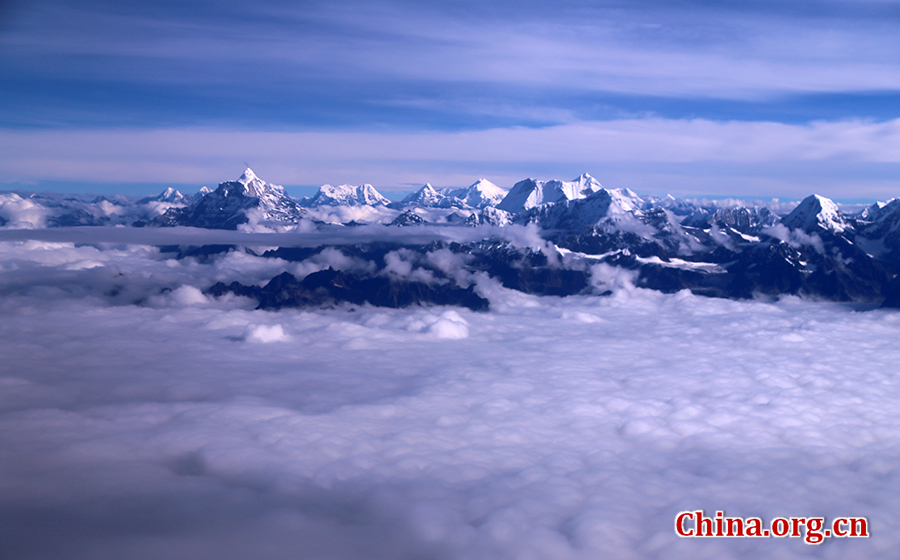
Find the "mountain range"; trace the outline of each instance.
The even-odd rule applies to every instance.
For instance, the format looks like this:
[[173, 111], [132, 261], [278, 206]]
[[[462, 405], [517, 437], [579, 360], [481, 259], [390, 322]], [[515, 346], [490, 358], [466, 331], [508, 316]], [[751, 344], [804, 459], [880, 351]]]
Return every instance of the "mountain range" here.
[[[607, 189], [587, 173], [571, 181], [524, 179], [507, 191], [482, 178], [464, 189], [436, 189], [428, 183], [398, 202], [391, 202], [370, 185], [323, 185], [313, 197], [292, 199], [282, 187], [261, 180], [249, 168], [238, 178], [190, 196], [169, 188], [157, 196], [134, 200], [123, 197], [99, 197], [88, 201], [74, 196], [28, 193], [0, 193], [0, 225], [6, 228], [121, 225], [139, 227], [181, 226], [258, 231], [292, 227], [306, 221], [309, 228], [340, 219], [340, 210], [360, 209], [346, 225], [376, 222], [392, 226], [529, 226], [554, 245], [558, 254], [547, 260], [533, 250], [517, 249], [497, 238], [452, 248], [468, 256], [469, 267], [503, 279], [504, 285], [536, 293], [580, 293], [599, 289], [589, 284], [587, 270], [600, 263], [632, 271], [635, 285], [670, 292], [686, 289], [708, 296], [743, 298], [788, 294], [868, 304], [900, 307], [900, 199], [880, 202], [853, 214], [844, 214], [836, 203], [820, 195], [810, 195], [784, 216], [764, 206], [720, 205], [670, 198], [642, 197], [627, 189]], [[540, 287], [541, 277], [548, 270], [577, 272], [555, 288]]]

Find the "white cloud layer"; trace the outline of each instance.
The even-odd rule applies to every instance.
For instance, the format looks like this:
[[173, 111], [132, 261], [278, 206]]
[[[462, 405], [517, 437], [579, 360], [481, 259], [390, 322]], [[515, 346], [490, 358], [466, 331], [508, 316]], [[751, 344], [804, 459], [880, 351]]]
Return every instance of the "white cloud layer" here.
[[653, 194], [778, 196], [801, 198], [815, 192], [834, 198], [891, 198], [900, 188], [895, 174], [900, 162], [900, 122], [841, 121], [796, 125], [768, 122], [722, 122], [650, 118], [569, 124], [538, 129], [516, 128], [458, 132], [250, 132], [194, 129], [138, 130], [72, 130], [0, 131], [0, 160], [9, 181], [67, 181], [129, 183], [137, 179], [194, 186], [228, 180], [227, 169], [237, 169], [247, 159], [268, 180], [281, 184], [307, 185], [370, 182], [380, 188], [401, 189], [430, 182], [447, 186], [466, 186], [483, 174], [507, 188], [528, 175], [555, 174], [565, 179], [587, 170], [611, 186], [624, 186]]
[[[900, 462], [900, 386], [896, 381], [898, 314], [786, 298], [777, 303], [731, 301], [638, 290], [608, 270], [597, 271], [597, 282], [617, 290], [612, 297], [539, 298], [480, 283], [493, 308], [488, 314], [437, 308], [255, 311], [232, 301], [211, 301], [195, 290], [212, 277], [231, 274], [262, 277], [290, 264], [231, 254], [211, 262], [169, 261], [151, 249], [123, 245], [89, 246], [31, 241], [0, 244], [0, 515], [4, 557], [77, 559], [212, 558], [658, 559], [892, 559], [900, 545], [897, 466]], [[676, 512], [696, 508], [742, 516], [867, 516], [872, 538], [836, 540], [814, 548], [797, 539], [679, 539], [672, 530]], [[89, 285], [101, 277], [123, 278], [136, 285], [176, 285], [166, 301], [121, 306]], [[67, 273], [64, 282], [37, 280]]]

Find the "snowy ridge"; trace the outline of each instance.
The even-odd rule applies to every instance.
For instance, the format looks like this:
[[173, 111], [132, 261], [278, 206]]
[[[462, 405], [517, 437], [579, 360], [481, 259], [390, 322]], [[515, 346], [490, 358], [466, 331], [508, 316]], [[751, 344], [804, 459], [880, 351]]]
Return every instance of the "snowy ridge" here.
[[598, 225], [606, 219], [617, 215], [630, 214], [637, 219], [643, 217], [644, 213], [640, 208], [642, 201], [636, 194], [626, 189], [609, 190], [601, 188], [586, 197], [575, 199], [564, 199], [554, 204], [544, 204], [533, 207], [529, 210], [518, 214], [516, 220], [520, 223], [537, 223], [545, 228], [554, 229], [579, 230]]
[[602, 189], [602, 184], [586, 173], [569, 182], [557, 180], [542, 181], [529, 178], [515, 184], [506, 196], [496, 207], [502, 210], [513, 213], [525, 211], [540, 205], [584, 198]]
[[346, 185], [333, 186], [327, 184], [320, 187], [318, 192], [310, 199], [304, 202], [304, 206], [313, 207], [325, 205], [332, 206], [388, 206], [390, 201], [379, 193], [372, 185], [366, 184], [358, 186]]
[[487, 180], [482, 178], [468, 187], [456, 189], [443, 188], [438, 190], [430, 184], [426, 184], [397, 203], [392, 204], [392, 207], [405, 208], [412, 206], [423, 208], [454, 208], [474, 210], [495, 206], [501, 202], [508, 192]]
[[398, 206], [403, 207], [410, 206], [433, 207], [438, 207], [447, 197], [444, 193], [434, 189], [430, 183], [426, 184], [400, 201]]
[[713, 226], [721, 228], [731, 228], [744, 234], [755, 234], [764, 228], [774, 226], [780, 219], [766, 207], [733, 207], [729, 208], [709, 209], [702, 208], [695, 209], [692, 213], [682, 220], [681, 225], [703, 229], [708, 229]]
[[483, 178], [477, 181], [468, 187], [450, 191], [448, 196], [458, 199], [466, 206], [479, 209], [497, 206], [504, 198], [507, 195], [508, 191]]

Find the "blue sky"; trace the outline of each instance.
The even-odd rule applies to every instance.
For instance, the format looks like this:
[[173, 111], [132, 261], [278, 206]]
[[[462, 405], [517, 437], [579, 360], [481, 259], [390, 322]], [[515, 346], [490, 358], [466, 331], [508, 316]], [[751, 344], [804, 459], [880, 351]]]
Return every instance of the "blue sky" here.
[[371, 183], [385, 192], [411, 189], [427, 181], [439, 186], [464, 186], [483, 176], [504, 187], [526, 176], [569, 179], [587, 171], [606, 185], [655, 194], [800, 198], [813, 191], [842, 200], [883, 199], [900, 195], [900, 5], [894, 0], [767, 2], [652, 1], [490, 2], [286, 2], [143, 2], [13, 0], [0, 6], [0, 189], [145, 193], [170, 184], [189, 191], [238, 176], [247, 162], [259, 175], [300, 195], [323, 183]]

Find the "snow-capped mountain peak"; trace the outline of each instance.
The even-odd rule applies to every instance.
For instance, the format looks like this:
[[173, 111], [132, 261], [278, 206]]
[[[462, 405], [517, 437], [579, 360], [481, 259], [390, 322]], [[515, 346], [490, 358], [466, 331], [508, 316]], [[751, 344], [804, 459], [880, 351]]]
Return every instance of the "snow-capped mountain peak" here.
[[579, 188], [579, 192], [585, 196], [589, 196], [590, 194], [603, 188], [600, 182], [587, 173], [584, 173], [573, 181]]
[[637, 211], [644, 205], [644, 200], [634, 192], [627, 188], [620, 188], [616, 189], [599, 189], [607, 191], [612, 201], [610, 208], [613, 211], [621, 213], [628, 212]]
[[372, 185], [366, 184], [358, 186], [348, 185], [331, 186], [327, 184], [320, 187], [318, 191], [305, 205], [312, 207], [323, 205], [336, 206], [342, 205], [349, 206], [360, 206], [364, 205], [381, 206], [387, 206], [391, 202], [379, 193]]
[[421, 188], [402, 199], [400, 205], [414, 205], [426, 207], [437, 206], [444, 197], [443, 194], [436, 190], [430, 183], [425, 183]]
[[805, 199], [787, 216], [782, 220], [783, 224], [792, 229], [801, 229], [808, 232], [822, 229], [838, 233], [842, 232], [850, 226], [848, 222], [835, 203], [831, 199], [814, 194]]
[[273, 196], [280, 197], [285, 195], [283, 187], [276, 185], [270, 184], [256, 176], [252, 169], [247, 168], [235, 183], [242, 185], [242, 193], [246, 196], [254, 197], [262, 199]]
[[450, 194], [450, 196], [459, 199], [467, 206], [475, 208], [484, 208], [490, 206], [495, 206], [501, 202], [507, 194], [507, 190], [503, 189], [485, 178], [481, 178], [468, 187], [454, 190]]
[[238, 180], [220, 183], [214, 191], [203, 193], [202, 189], [191, 205], [180, 211], [162, 216], [165, 225], [179, 225], [223, 229], [235, 229], [238, 225], [246, 223], [251, 219], [248, 212], [252, 212], [255, 219], [278, 221], [288, 223], [296, 223], [300, 216], [300, 208], [285, 192], [282, 186], [270, 184], [257, 177], [248, 167]]
[[241, 176], [237, 181], [245, 185], [255, 180], [258, 180], [258, 178], [252, 170], [248, 166], [245, 170]]
[[900, 205], [900, 199], [896, 198], [892, 198], [887, 201], [879, 201], [874, 203], [858, 214], [858, 218], [865, 221], [873, 221], [878, 219], [887, 212], [889, 212]]
[[168, 187], [158, 195], [151, 197], [144, 198], [138, 201], [139, 204], [147, 204], [153, 202], [175, 204], [185, 204], [189, 201], [189, 197], [171, 187]]
[[602, 190], [602, 185], [595, 179], [586, 173], [569, 182], [557, 180], [542, 181], [529, 178], [515, 184], [506, 196], [497, 207], [506, 211], [516, 213], [548, 203], [554, 203], [566, 200], [574, 200], [587, 197], [596, 192]]

